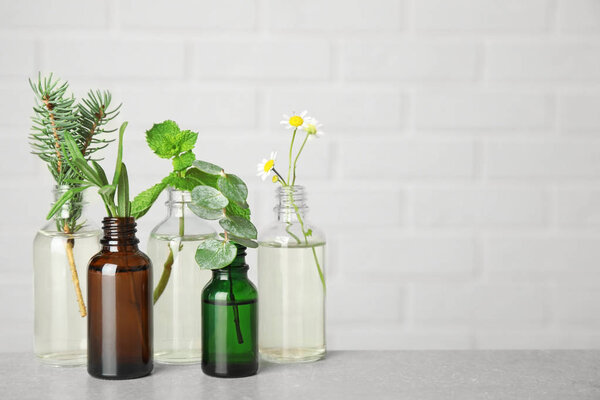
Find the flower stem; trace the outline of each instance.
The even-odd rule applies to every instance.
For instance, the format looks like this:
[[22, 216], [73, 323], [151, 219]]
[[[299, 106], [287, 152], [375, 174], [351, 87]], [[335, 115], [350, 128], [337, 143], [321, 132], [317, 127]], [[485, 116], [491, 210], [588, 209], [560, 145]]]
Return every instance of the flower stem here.
[[[303, 233], [305, 244], [308, 245], [308, 239], [307, 232], [305, 229], [304, 223], [299, 210], [293, 199], [293, 194], [291, 197], [291, 201], [297, 216], [298, 220], [300, 224], [302, 233]], [[312, 247], [312, 251], [321, 282], [323, 287], [324, 293], [326, 293], [326, 285], [324, 275], [317, 256], [316, 251], [314, 247]]]
[[[300, 155], [302, 152], [308, 139], [309, 135], [308, 133], [307, 133], [303, 142], [294, 160], [293, 167], [293, 178], [291, 184], [291, 186], [294, 186], [296, 178], [296, 165]], [[289, 182], [289, 178], [288, 176], [288, 180]]]
[[293, 132], [292, 138], [289, 151], [289, 160], [288, 173], [287, 182], [289, 182], [290, 181], [292, 164], [292, 157], [293, 147], [297, 131], [297, 128], [295, 128]]

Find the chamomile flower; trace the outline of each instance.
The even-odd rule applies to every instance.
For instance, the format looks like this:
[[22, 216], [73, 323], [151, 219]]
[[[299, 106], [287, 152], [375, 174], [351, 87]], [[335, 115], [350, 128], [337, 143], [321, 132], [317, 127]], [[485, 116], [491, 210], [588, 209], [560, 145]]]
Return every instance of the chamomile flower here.
[[269, 176], [274, 167], [275, 162], [277, 154], [277, 152], [271, 152], [269, 159], [263, 159], [261, 162], [257, 164], [257, 176], [260, 176], [263, 181]]
[[289, 130], [294, 130], [302, 127], [304, 123], [307, 113], [305, 109], [302, 113], [294, 113], [290, 116], [283, 114], [283, 120], [279, 123]]
[[302, 127], [303, 130], [308, 134], [310, 138], [314, 137], [318, 138], [324, 135], [326, 133], [325, 132], [321, 130], [322, 124], [318, 122], [319, 121], [314, 118], [307, 118], [304, 123]]

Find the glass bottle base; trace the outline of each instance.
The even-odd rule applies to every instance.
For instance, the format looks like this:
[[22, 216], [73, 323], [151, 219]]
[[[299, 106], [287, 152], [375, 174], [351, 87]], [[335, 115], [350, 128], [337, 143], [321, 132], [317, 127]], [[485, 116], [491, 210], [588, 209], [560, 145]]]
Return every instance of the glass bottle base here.
[[325, 348], [261, 348], [260, 353], [263, 360], [276, 363], [305, 363], [317, 361], [324, 358], [326, 354]]
[[151, 374], [153, 369], [151, 365], [149, 368], [142, 368], [138, 365], [119, 365], [119, 372], [116, 374], [109, 374], [103, 373], [96, 368], [88, 366], [88, 374], [95, 378], [107, 380], [122, 380], [142, 378]]
[[52, 353], [36, 354], [37, 358], [43, 363], [51, 366], [60, 367], [73, 367], [85, 365], [87, 362], [87, 351], [84, 350], [82, 351], [63, 352], [57, 353]]
[[154, 355], [154, 360], [159, 363], [163, 364], [178, 365], [186, 365], [197, 364], [201, 363], [202, 359], [202, 354], [201, 350], [197, 351], [168, 351], [156, 352]]
[[230, 364], [226, 365], [221, 362], [217, 363], [206, 363], [202, 362], [202, 369], [205, 374], [210, 376], [222, 378], [238, 378], [256, 375], [258, 370], [258, 362]]

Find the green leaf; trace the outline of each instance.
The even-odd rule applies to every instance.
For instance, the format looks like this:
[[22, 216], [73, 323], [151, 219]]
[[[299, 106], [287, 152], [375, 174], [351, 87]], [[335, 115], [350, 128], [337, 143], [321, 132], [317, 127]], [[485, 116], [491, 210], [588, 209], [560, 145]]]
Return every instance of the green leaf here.
[[117, 198], [118, 202], [117, 206], [118, 210], [118, 217], [125, 217], [129, 216], [130, 209], [129, 192], [129, 185], [126, 164], [122, 163], [121, 173], [119, 179], [117, 189]]
[[234, 202], [243, 208], [248, 208], [246, 201], [248, 194], [248, 190], [246, 185], [240, 178], [232, 174], [220, 175], [217, 182], [218, 188], [229, 200]]
[[182, 153], [193, 149], [197, 139], [197, 133], [188, 130], [184, 131], [180, 131], [179, 126], [173, 121], [167, 120], [158, 124], [154, 124], [152, 128], [146, 132], [146, 140], [151, 149], [161, 158], [172, 158]]
[[242, 208], [235, 203], [230, 202], [226, 208], [226, 215], [229, 216], [236, 215], [244, 218], [248, 220], [250, 220], [250, 214], [251, 216], [250, 209], [248, 208]]
[[197, 186], [191, 192], [193, 205], [209, 209], [216, 210], [222, 209], [226, 207], [229, 203], [226, 197], [217, 190], [211, 187], [205, 186]]
[[98, 191], [98, 193], [102, 196], [111, 196], [113, 195], [115, 191], [115, 187], [111, 185], [104, 185], [106, 186], [102, 186]]
[[[238, 237], [234, 235], [230, 234], [228, 234], [228, 238], [233, 242], [237, 243], [243, 246], [250, 248], [258, 248], [259, 244], [255, 241], [250, 239]], [[222, 233], [218, 234], [222, 237], [226, 236]]]
[[107, 177], [104, 170], [103, 169], [99, 164], [99, 163], [94, 160], [91, 160], [91, 163], [101, 181], [102, 185], [108, 185], [108, 182]]
[[161, 182], [138, 194], [134, 199], [132, 203], [131, 212], [132, 216], [136, 218], [136, 219], [141, 217], [146, 214], [157, 199], [162, 191], [167, 187], [167, 183]]
[[184, 170], [191, 166], [194, 160], [195, 160], [195, 156], [191, 150], [174, 157], [172, 164], [173, 163], [174, 171], [179, 171]]
[[115, 171], [112, 184], [113, 186], [117, 187], [117, 183], [120, 178], [121, 174], [122, 157], [123, 151], [123, 139], [125, 130], [129, 122], [123, 122], [119, 130], [118, 150], [116, 164]]
[[73, 162], [76, 167], [80, 172], [89, 182], [97, 186], [102, 186], [101, 179], [98, 175], [96, 171], [88, 165], [86, 161], [82, 159], [74, 159]]
[[198, 133], [193, 132], [189, 130], [185, 130], [180, 132], [177, 137], [177, 141], [179, 142], [180, 146], [180, 152], [184, 152], [189, 151], [193, 149], [197, 140]]
[[237, 248], [233, 243], [212, 239], [208, 239], [202, 242], [201, 242], [196, 251], [195, 260], [201, 269], [209, 269], [211, 270], [223, 268], [231, 264], [231, 263], [235, 258], [237, 254]]
[[244, 238], [253, 239], [257, 239], [257, 230], [253, 224], [245, 218], [238, 216], [233, 215], [227, 217], [220, 220], [219, 223], [223, 229], [231, 233], [236, 236]]
[[223, 170], [222, 168], [214, 164], [207, 162], [199, 160], [195, 160], [197, 161], [194, 161], [193, 165], [201, 171], [207, 174], [212, 175], [220, 175]]
[[192, 191], [197, 185], [198, 187], [197, 183], [189, 179], [184, 178], [173, 172], [170, 175], [163, 179], [163, 182], [170, 186], [171, 186], [179, 190], [188, 191]]
[[217, 220], [223, 218], [224, 215], [222, 209], [216, 210], [206, 208], [192, 204], [187, 205], [193, 213], [204, 219], [211, 220]]
[[88, 185], [84, 186], [76, 187], [70, 189], [63, 194], [53, 206], [50, 210], [46, 218], [48, 220], [54, 216], [62, 207], [65, 203], [71, 199], [75, 194], [79, 193], [92, 186], [93, 185]]
[[218, 188], [217, 185], [218, 176], [208, 174], [196, 168], [189, 168], [185, 174], [185, 178], [190, 180], [195, 183], [194, 187], [199, 185], [210, 186], [216, 189]]

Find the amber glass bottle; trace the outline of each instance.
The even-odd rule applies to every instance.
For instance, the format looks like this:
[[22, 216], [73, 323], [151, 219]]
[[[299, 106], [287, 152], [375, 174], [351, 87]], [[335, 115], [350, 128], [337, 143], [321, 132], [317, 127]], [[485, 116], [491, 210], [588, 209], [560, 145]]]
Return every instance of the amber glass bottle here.
[[138, 240], [135, 235], [136, 225], [134, 218], [103, 218], [103, 229], [102, 250], [91, 259], [88, 268], [88, 373], [94, 377], [106, 379], [128, 379], [141, 377], [149, 374], [153, 369], [152, 272], [151, 263], [148, 257], [138, 249]]

